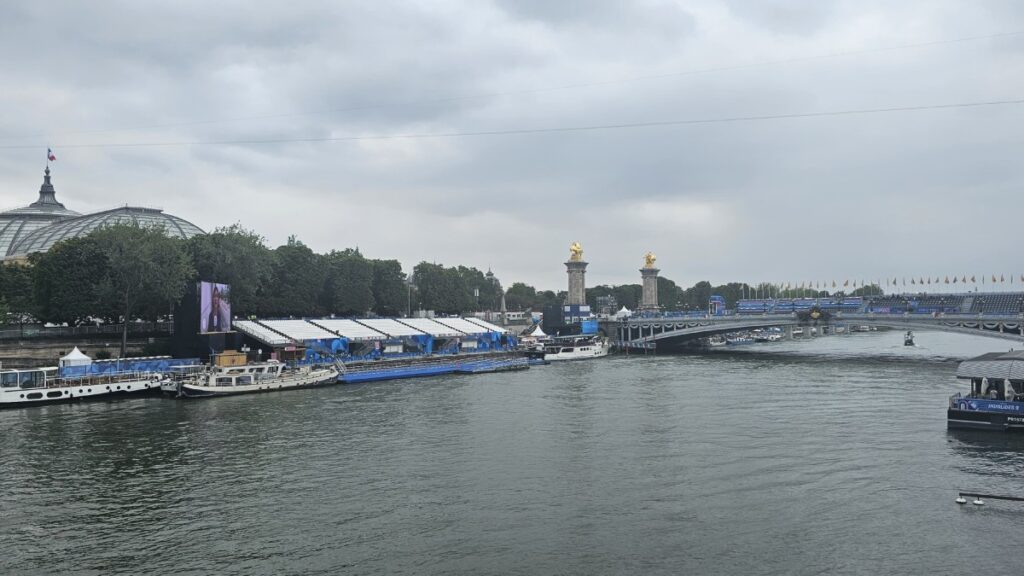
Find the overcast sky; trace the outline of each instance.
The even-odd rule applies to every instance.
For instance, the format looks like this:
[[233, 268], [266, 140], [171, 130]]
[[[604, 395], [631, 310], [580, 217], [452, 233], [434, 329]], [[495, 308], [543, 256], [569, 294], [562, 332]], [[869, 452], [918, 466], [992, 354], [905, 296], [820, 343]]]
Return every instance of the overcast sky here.
[[590, 263], [587, 284], [638, 282], [644, 252], [655, 251], [663, 275], [687, 286], [696, 281], [802, 281], [1024, 272], [1019, 243], [1024, 216], [1023, 105], [553, 133], [289, 143], [122, 147], [105, 145], [478, 132], [903, 107], [1024, 98], [1024, 4], [1012, 1], [819, 1], [523, 0], [322, 2], [254, 3], [249, 1], [71, 2], [49, 0], [0, 3], [0, 147], [0, 209], [34, 201], [48, 143], [59, 158], [52, 168], [59, 200], [81, 213], [126, 204], [160, 207], [209, 230], [236, 222], [257, 231], [274, 247], [293, 234], [319, 252], [356, 246], [367, 256], [400, 259], [407, 268], [422, 260], [492, 269], [506, 285], [520, 279], [542, 288], [563, 289], [569, 242], [580, 240]]

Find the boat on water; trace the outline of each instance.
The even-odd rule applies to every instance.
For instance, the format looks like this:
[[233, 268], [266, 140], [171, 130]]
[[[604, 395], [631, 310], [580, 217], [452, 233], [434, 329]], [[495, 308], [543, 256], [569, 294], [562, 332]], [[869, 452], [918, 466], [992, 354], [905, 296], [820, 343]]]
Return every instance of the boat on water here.
[[915, 346], [914, 335], [912, 331], [907, 331], [904, 337], [904, 346]]
[[990, 353], [961, 362], [956, 371], [957, 378], [971, 381], [971, 388], [967, 394], [958, 393], [950, 397], [947, 412], [947, 423], [949, 428], [966, 428], [1003, 431], [1024, 431], [1024, 351], [1011, 351], [1006, 353]]
[[167, 395], [182, 398], [199, 398], [265, 392], [311, 387], [338, 382], [339, 368], [335, 366], [291, 366], [276, 360], [257, 362], [246, 362], [244, 353], [224, 353], [215, 356], [211, 366], [182, 367], [174, 372], [168, 380], [162, 384], [161, 389]]
[[540, 347], [526, 350], [526, 356], [532, 361], [541, 360], [545, 362], [572, 360], [582, 360], [603, 357], [609, 355], [610, 347], [608, 339], [596, 336], [574, 336], [563, 338], [554, 338]]
[[721, 336], [713, 336], [707, 339], [707, 345], [710, 347], [722, 347], [727, 345], [727, 342], [725, 338]]
[[61, 377], [59, 367], [46, 367], [42, 368], [8, 369], [0, 369], [0, 408], [20, 407], [124, 395], [139, 395], [160, 390], [164, 375], [152, 372], [118, 372], [106, 374], [87, 374], [79, 376]]

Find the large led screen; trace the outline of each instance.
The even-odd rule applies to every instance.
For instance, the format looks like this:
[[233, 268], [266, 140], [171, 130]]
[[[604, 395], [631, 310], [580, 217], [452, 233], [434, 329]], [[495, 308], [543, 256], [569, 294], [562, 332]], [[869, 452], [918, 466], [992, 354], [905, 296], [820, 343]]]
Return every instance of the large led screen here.
[[209, 333], [228, 332], [231, 328], [230, 287], [226, 284], [206, 282], [199, 282], [200, 311], [200, 333]]

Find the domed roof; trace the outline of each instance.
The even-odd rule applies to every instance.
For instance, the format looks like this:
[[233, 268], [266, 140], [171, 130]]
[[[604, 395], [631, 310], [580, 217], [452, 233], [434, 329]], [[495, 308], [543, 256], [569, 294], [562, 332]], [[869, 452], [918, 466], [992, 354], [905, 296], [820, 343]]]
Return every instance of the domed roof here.
[[39, 191], [39, 197], [37, 201], [27, 206], [0, 213], [0, 258], [11, 254], [11, 248], [29, 234], [54, 222], [79, 215], [79, 213], [65, 208], [55, 197], [55, 191], [50, 179], [50, 171], [48, 165], [45, 170], [43, 183]]
[[145, 227], [161, 227], [168, 236], [185, 239], [205, 232], [193, 224], [179, 217], [164, 213], [161, 209], [125, 206], [113, 209], [65, 219], [35, 230], [21, 237], [16, 244], [11, 245], [8, 256], [21, 257], [34, 253], [48, 251], [55, 243], [66, 239], [80, 237], [104, 226], [118, 224], [135, 224]]

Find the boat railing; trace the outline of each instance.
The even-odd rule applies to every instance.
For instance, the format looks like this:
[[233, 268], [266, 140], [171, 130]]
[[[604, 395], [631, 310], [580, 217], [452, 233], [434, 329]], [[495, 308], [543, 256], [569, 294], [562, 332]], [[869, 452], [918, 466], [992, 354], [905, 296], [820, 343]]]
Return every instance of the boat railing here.
[[150, 380], [155, 381], [162, 378], [163, 374], [156, 372], [132, 371], [127, 371], [123, 372], [117, 372], [55, 378], [47, 381], [46, 388], [54, 388], [72, 386], [96, 386], [110, 384], [116, 384], [128, 381], [141, 380]]

